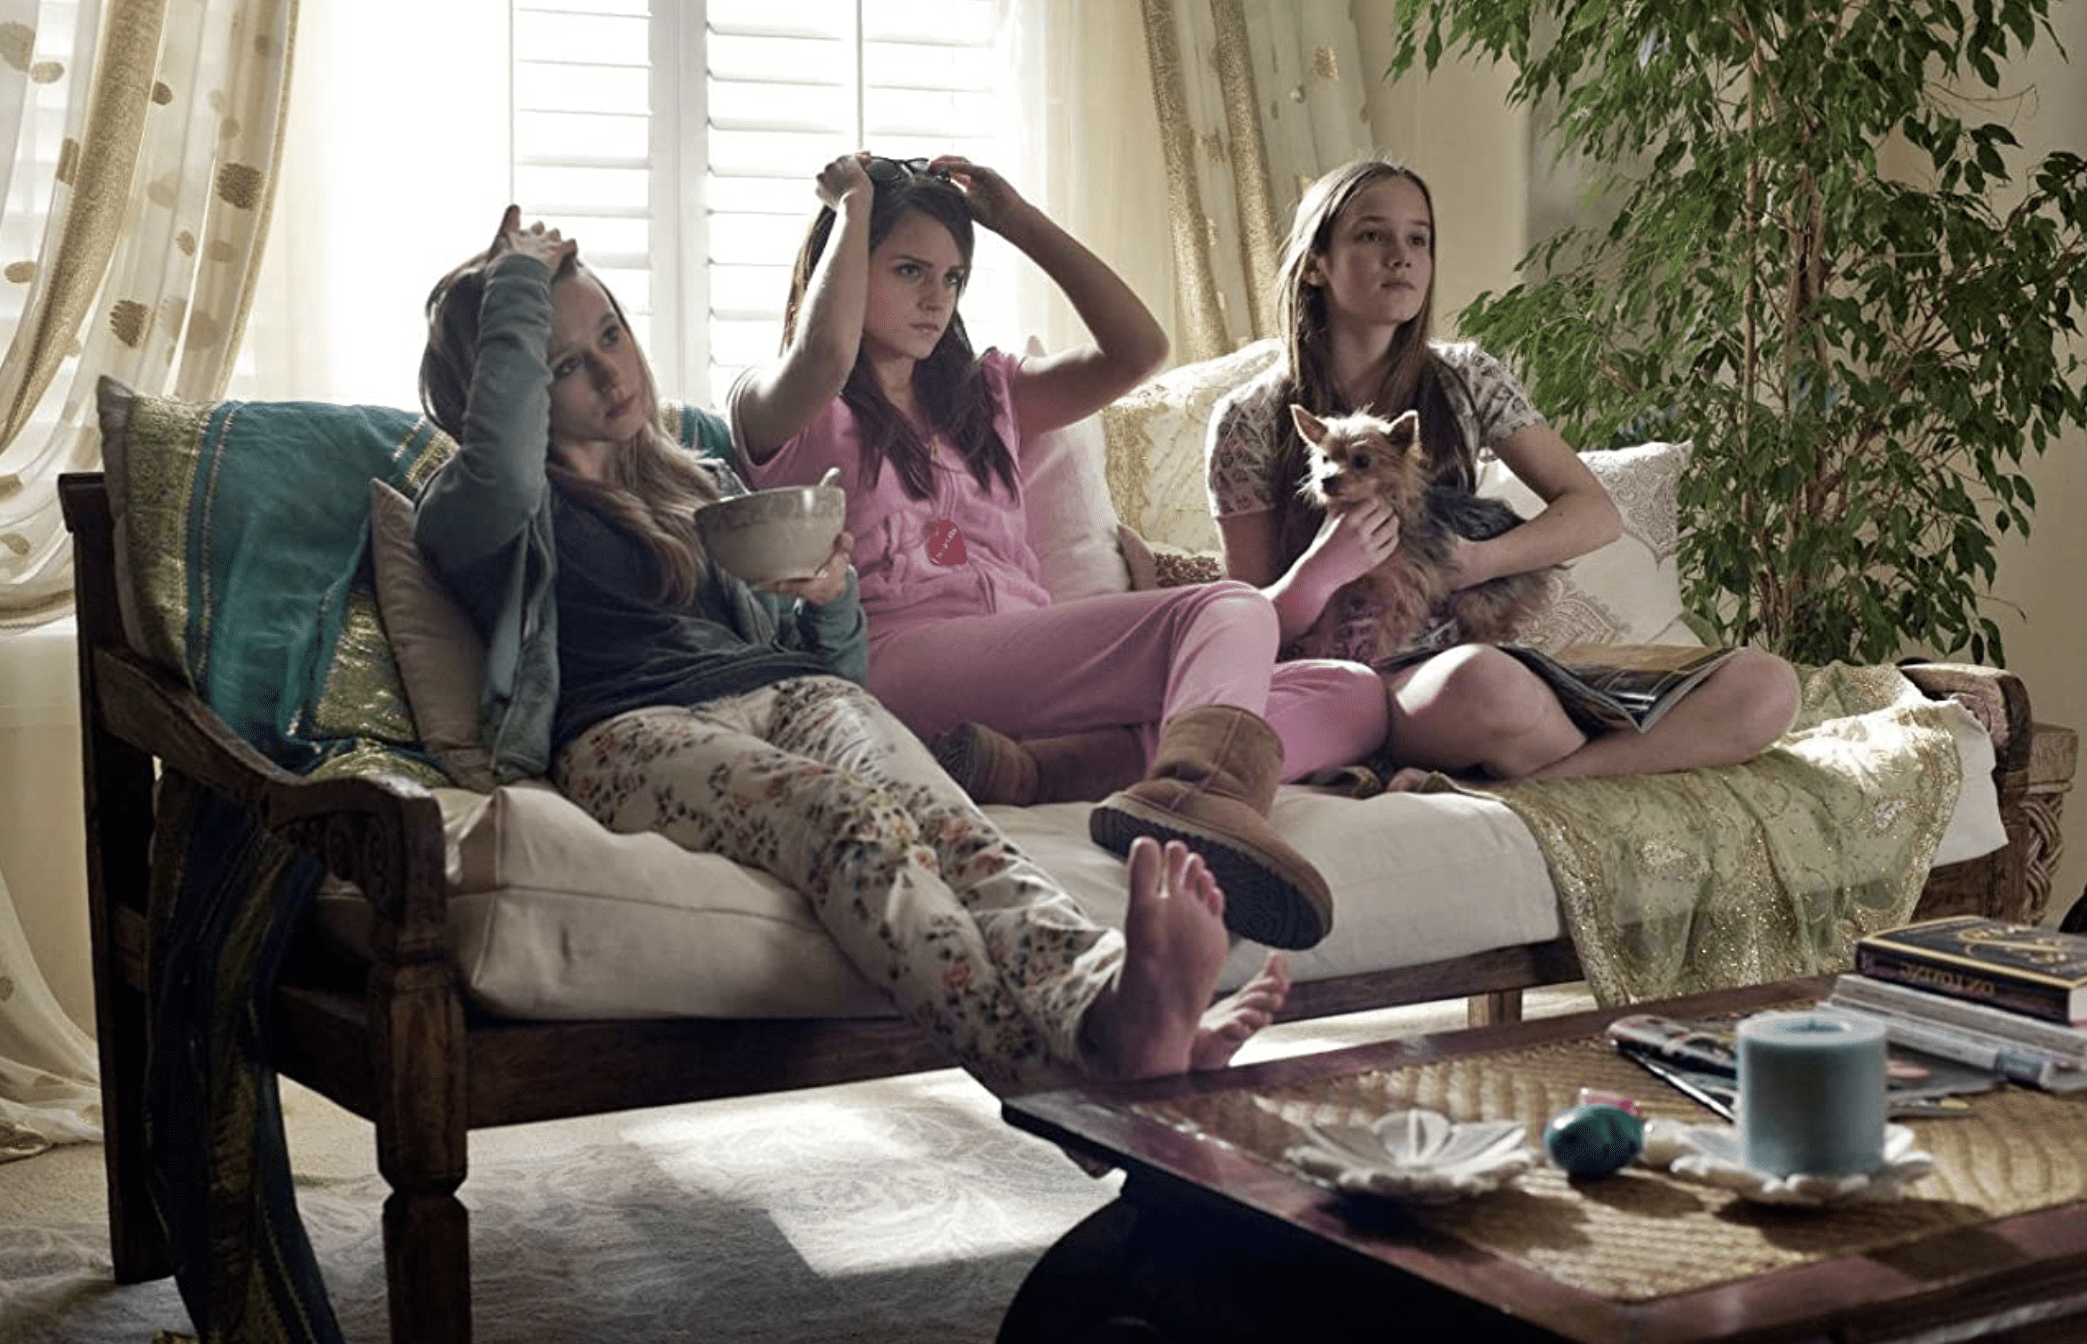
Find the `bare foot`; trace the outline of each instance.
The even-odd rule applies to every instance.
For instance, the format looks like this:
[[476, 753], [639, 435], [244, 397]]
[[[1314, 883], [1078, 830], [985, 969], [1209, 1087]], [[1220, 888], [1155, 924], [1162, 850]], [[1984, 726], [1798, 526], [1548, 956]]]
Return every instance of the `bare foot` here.
[[1271, 1023], [1285, 1001], [1291, 982], [1286, 958], [1282, 952], [1271, 952], [1255, 976], [1233, 993], [1205, 1010], [1191, 1050], [1191, 1070], [1223, 1068], [1247, 1039]]
[[1138, 837], [1128, 855], [1128, 903], [1125, 921], [1125, 958], [1115, 986], [1096, 999], [1083, 1026], [1107, 1075], [1132, 1080], [1187, 1072], [1203, 1032], [1203, 1019], [1231, 944], [1223, 922], [1224, 894], [1200, 857], [1176, 840], [1163, 847], [1149, 837]]
[[1418, 791], [1435, 772], [1428, 768], [1408, 766], [1397, 769], [1384, 780], [1384, 791], [1388, 793], [1397, 793]]

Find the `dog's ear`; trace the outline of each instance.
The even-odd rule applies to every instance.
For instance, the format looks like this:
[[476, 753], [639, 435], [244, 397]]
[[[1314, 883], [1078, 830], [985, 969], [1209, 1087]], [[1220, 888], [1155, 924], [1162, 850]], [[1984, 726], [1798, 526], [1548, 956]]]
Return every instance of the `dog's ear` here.
[[1386, 437], [1395, 448], [1414, 453], [1424, 453], [1424, 446], [1420, 443], [1418, 413], [1416, 409], [1408, 409], [1393, 420], [1386, 429]]
[[1315, 445], [1322, 444], [1328, 431], [1325, 422], [1301, 405], [1292, 402], [1290, 409], [1294, 423], [1299, 433], [1309, 442]]

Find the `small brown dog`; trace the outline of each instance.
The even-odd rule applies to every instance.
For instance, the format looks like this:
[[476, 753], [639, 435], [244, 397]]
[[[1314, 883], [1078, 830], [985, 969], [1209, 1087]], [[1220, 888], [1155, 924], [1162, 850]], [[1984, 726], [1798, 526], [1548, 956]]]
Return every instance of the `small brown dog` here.
[[[1347, 586], [1367, 585], [1384, 616], [1378, 630], [1378, 658], [1404, 651], [1441, 614], [1453, 617], [1464, 642], [1509, 642], [1548, 599], [1554, 567], [1504, 576], [1451, 592], [1449, 570], [1457, 537], [1485, 540], [1525, 521], [1504, 501], [1481, 497], [1453, 482], [1429, 482], [1426, 446], [1420, 441], [1418, 413], [1410, 409], [1389, 422], [1365, 410], [1323, 419], [1294, 404], [1292, 418], [1309, 449], [1309, 470], [1299, 492], [1322, 508], [1354, 503], [1375, 496], [1387, 501], [1400, 522], [1397, 548], [1377, 568]], [[1338, 594], [1326, 607], [1330, 614], [1342, 607]], [[1309, 650], [1317, 625], [1302, 641]]]

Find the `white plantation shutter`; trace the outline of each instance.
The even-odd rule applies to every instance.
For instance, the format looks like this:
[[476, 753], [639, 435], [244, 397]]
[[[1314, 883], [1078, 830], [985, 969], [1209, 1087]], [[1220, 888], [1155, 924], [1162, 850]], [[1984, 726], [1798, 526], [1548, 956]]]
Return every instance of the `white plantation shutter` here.
[[[775, 355], [792, 262], [817, 205], [812, 182], [821, 165], [857, 147], [900, 158], [956, 152], [1005, 170], [1018, 190], [1025, 186], [1019, 166], [1006, 161], [1015, 108], [1001, 53], [1008, 0], [514, 0], [514, 193], [528, 218], [544, 218], [569, 231], [621, 301], [655, 365], [663, 394], [720, 405], [740, 369]], [[983, 231], [964, 317], [978, 345], [1020, 343], [1012, 311], [1018, 256]]]

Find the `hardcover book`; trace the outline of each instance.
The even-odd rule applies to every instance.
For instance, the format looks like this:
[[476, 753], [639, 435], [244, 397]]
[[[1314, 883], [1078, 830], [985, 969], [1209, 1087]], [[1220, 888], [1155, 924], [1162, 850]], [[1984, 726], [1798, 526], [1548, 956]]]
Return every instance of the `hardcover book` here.
[[1956, 916], [1923, 922], [1863, 937], [1856, 942], [1854, 970], [1860, 974], [2072, 1026], [2087, 1025], [2087, 936], [1978, 916]]
[[1641, 732], [1649, 728], [1680, 699], [1738, 651], [1730, 647], [1650, 644], [1575, 644], [1546, 653], [1522, 644], [1500, 645], [1543, 678], [1581, 730], [1595, 733], [1626, 728]]

